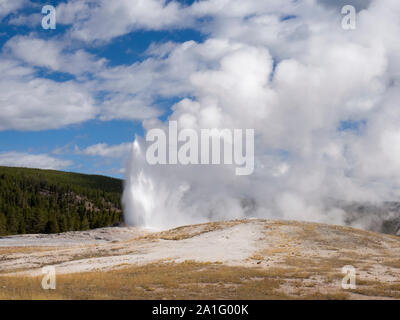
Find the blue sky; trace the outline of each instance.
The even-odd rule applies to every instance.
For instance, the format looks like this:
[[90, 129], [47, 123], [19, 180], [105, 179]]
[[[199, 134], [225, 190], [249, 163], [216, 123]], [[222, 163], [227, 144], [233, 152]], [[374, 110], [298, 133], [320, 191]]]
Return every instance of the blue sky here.
[[[232, 166], [149, 166], [144, 157], [145, 142], [139, 138], [126, 177], [128, 194], [133, 195], [129, 206], [140, 212], [151, 203], [154, 212], [145, 213], [152, 219], [170, 219], [169, 212], [182, 216], [181, 224], [186, 224], [187, 215], [207, 215], [211, 212], [224, 214], [217, 219], [239, 218], [243, 212], [242, 199], [254, 198], [257, 212], [275, 213], [282, 218], [342, 223], [340, 211], [327, 212], [322, 206], [326, 199], [342, 199], [346, 201], [374, 201], [398, 199], [400, 195], [400, 88], [400, 47], [397, 39], [400, 32], [400, 2], [396, 0], [204, 0], [192, 1], [160, 0], [65, 0], [61, 2], [21, 0], [0, 0], [0, 165], [40, 167], [124, 177], [125, 164], [136, 135], [141, 136], [153, 128], [168, 128], [167, 120], [177, 121], [178, 127], [199, 130], [207, 128], [254, 129], [254, 170], [250, 176], [236, 176]], [[56, 9], [56, 30], [44, 30], [41, 26], [43, 4], [52, 4]]]
[[[398, 162], [390, 157], [392, 145], [398, 140], [396, 117], [391, 114], [397, 97], [398, 65], [395, 45], [386, 34], [397, 34], [393, 8], [398, 8], [392, 0], [390, 6], [382, 7], [378, 1], [349, 0], [357, 9], [357, 27], [354, 31], [343, 28], [342, 5], [348, 1], [320, 0], [245, 0], [203, 0], [199, 1], [155, 0], [66, 0], [62, 1], [0, 0], [0, 165], [28, 166], [124, 177], [125, 164], [135, 135], [142, 136], [151, 127], [166, 127], [166, 119], [176, 120], [181, 127], [200, 128], [253, 128], [256, 134], [255, 176], [265, 182], [267, 177], [287, 183], [305, 181], [315, 170], [324, 186], [327, 177], [332, 177], [334, 186], [339, 171], [345, 172], [344, 181], [350, 168], [359, 181], [386, 175], [380, 171], [391, 158], [393, 171], [397, 173]], [[42, 29], [42, 7], [46, 4], [56, 7], [56, 30]], [[383, 21], [372, 28], [371, 21]], [[377, 155], [374, 161], [369, 154]]]
[[[4, 12], [0, 25], [0, 49], [4, 58], [16, 59], [24, 67], [29, 66], [33, 68], [34, 78], [48, 79], [59, 83], [71, 81], [78, 83], [89, 81], [95, 74], [82, 75], [87, 79], [79, 79], [76, 74], [41, 65], [35, 65], [35, 60], [27, 62], [27, 57], [15, 57], [13, 53], [6, 52], [5, 44], [13, 38], [41, 40], [48, 42], [55, 41], [68, 42], [63, 52], [82, 50], [91, 55], [94, 60], [106, 59], [105, 68], [125, 67], [143, 61], [147, 58], [146, 51], [151, 44], [160, 44], [170, 42], [180, 43], [191, 40], [199, 42], [203, 41], [203, 36], [200, 32], [190, 28], [183, 27], [173, 30], [145, 30], [141, 28], [106, 40], [97, 42], [72, 40], [67, 35], [74, 25], [58, 23], [55, 30], [46, 30], [42, 28], [41, 23], [42, 16], [41, 11], [43, 5], [49, 4], [55, 7], [67, 1], [21, 1], [21, 5]], [[59, 169], [87, 173], [92, 173], [123, 177], [121, 170], [124, 166], [125, 157], [90, 155], [78, 151], [97, 144], [117, 145], [133, 141], [135, 135], [143, 135], [143, 129], [141, 124], [143, 117], [135, 119], [133, 113], [127, 121], [120, 117], [104, 120], [98, 113], [84, 121], [74, 121], [70, 124], [58, 125], [53, 129], [42, 129], [35, 126], [21, 128], [17, 126], [6, 128], [0, 132], [0, 154], [6, 155], [3, 164], [12, 165], [13, 158], [11, 152], [16, 156], [22, 157], [26, 154], [33, 155], [45, 155], [52, 158], [70, 161], [65, 164], [56, 165], [54, 169]], [[174, 97], [160, 97], [151, 102], [159, 109], [159, 117], [163, 120], [169, 113], [169, 107], [178, 100]], [[105, 98], [100, 90], [96, 96], [95, 104], [101, 103]], [[46, 162], [42, 165], [38, 157], [39, 163], [26, 163], [27, 166], [48, 166]], [[184, 4], [190, 4], [189, 1], [183, 1]], [[24, 21], [21, 17], [26, 17]]]

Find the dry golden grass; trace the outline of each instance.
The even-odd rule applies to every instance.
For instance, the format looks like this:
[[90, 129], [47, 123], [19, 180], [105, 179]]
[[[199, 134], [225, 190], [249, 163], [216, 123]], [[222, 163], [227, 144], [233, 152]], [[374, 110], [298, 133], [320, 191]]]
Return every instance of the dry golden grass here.
[[325, 294], [320, 292], [321, 291], [316, 291], [315, 293], [311, 294], [305, 294], [303, 297], [304, 300], [322, 300], [320, 299], [329, 300], [346, 300], [351, 298], [351, 294], [347, 292], [343, 292], [329, 293]]
[[400, 299], [400, 278], [399, 281], [391, 284], [383, 283], [379, 281], [365, 280], [357, 280], [357, 288], [351, 291], [359, 294], [370, 297], [378, 297], [391, 298]]
[[57, 275], [57, 290], [42, 290], [41, 285], [41, 277], [0, 277], [0, 299], [161, 299], [165, 298], [170, 299], [255, 299], [288, 298], [275, 290], [279, 288], [280, 280], [268, 275], [267, 271], [257, 268], [230, 267], [209, 263], [197, 263], [189, 261], [180, 264], [172, 263], [159, 263], [105, 272], [95, 272], [75, 274]]
[[51, 247], [0, 247], [0, 256], [3, 256], [11, 254], [19, 253], [23, 253], [42, 252], [53, 250], [55, 249]]
[[[231, 267], [213, 263], [199, 263], [191, 261], [186, 261], [182, 263], [160, 262], [143, 266], [130, 266], [126, 268], [107, 272], [94, 272], [74, 274], [57, 275], [57, 290], [42, 290], [41, 285], [42, 277], [0, 277], [0, 299], [126, 299], [272, 299], [346, 299], [351, 298], [351, 292], [367, 295], [394, 297], [394, 288], [385, 287], [379, 288], [379, 284], [373, 283], [361, 283], [359, 288], [350, 292], [342, 291], [339, 285], [328, 291], [319, 292], [321, 270], [306, 271], [295, 267], [279, 268], [266, 268]], [[325, 282], [337, 283], [343, 276], [339, 273], [325, 274]], [[378, 291], [372, 291], [376, 286]], [[287, 290], [288, 286], [293, 289]]]
[[382, 264], [386, 266], [388, 266], [394, 268], [399, 268], [400, 270], [400, 258], [399, 258], [395, 260], [384, 260]]

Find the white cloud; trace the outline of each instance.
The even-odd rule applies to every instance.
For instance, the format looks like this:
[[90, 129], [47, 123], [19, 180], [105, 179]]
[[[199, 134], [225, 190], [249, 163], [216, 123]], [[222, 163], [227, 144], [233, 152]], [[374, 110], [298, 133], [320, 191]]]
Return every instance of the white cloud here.
[[7, 0], [0, 0], [0, 21], [4, 18], [11, 13], [15, 13], [21, 8], [25, 5], [29, 3], [29, 1], [27, 0], [11, 0], [13, 1]]
[[90, 7], [95, 5], [95, 1], [91, 0], [72, 0], [60, 3], [56, 8], [57, 16], [57, 22], [61, 24], [72, 24], [78, 21], [87, 20], [90, 16]]
[[196, 71], [207, 70], [214, 65], [218, 64], [222, 56], [233, 47], [238, 49], [244, 46], [239, 43], [232, 43], [224, 40], [212, 39], [201, 44], [191, 41], [180, 44], [168, 43], [160, 47], [151, 46], [147, 52], [151, 56], [143, 61], [127, 66], [119, 66], [111, 68], [105, 68], [96, 74], [96, 87], [109, 92], [101, 106], [101, 116], [102, 120], [119, 119], [147, 119], [160, 115], [161, 111], [157, 106], [158, 100], [190, 95], [195, 94], [195, 88], [191, 82], [190, 78]]
[[98, 59], [94, 56], [81, 49], [72, 51], [69, 48], [67, 42], [60, 40], [45, 40], [37, 38], [33, 36], [15, 36], [6, 43], [3, 48], [3, 51], [8, 55], [21, 60], [32, 66], [48, 68], [53, 71], [58, 71], [65, 72], [76, 75], [80, 75], [86, 72], [94, 73], [102, 69], [107, 61], [104, 58]]
[[156, 117], [162, 114], [162, 111], [158, 110], [157, 108], [152, 106], [153, 101], [145, 96], [144, 97], [140, 95], [134, 96], [127, 94], [111, 94], [100, 104], [100, 119], [104, 121], [108, 121], [116, 119], [131, 120], [142, 120], [151, 118]]
[[90, 42], [98, 40], [102, 41], [106, 41], [111, 39], [138, 29], [153, 30], [160, 30], [172, 27], [180, 27], [188, 24], [187, 19], [182, 13], [180, 4], [176, 1], [156, 0], [139, 0], [135, 1], [125, 0], [116, 0], [112, 1], [104, 0], [99, 1], [81, 0], [75, 0], [66, 4], [62, 3], [57, 8], [58, 15], [61, 23], [68, 24], [72, 24], [72, 29], [71, 33], [72, 37], [82, 40]]
[[98, 156], [108, 158], [124, 158], [128, 156], [130, 151], [132, 147], [132, 143], [123, 143], [116, 145], [109, 145], [105, 143], [100, 143], [98, 144], [92, 145], [82, 150], [77, 147], [75, 148], [75, 152], [79, 154], [90, 156]]
[[[144, 68], [134, 64], [130, 67], [122, 67], [107, 68], [107, 60], [103, 58], [99, 59], [83, 50], [70, 50], [70, 43], [59, 40], [44, 40], [31, 36], [15, 36], [6, 43], [3, 48], [3, 60], [0, 55], [0, 70], [2, 65], [12, 63], [14, 68], [18, 66], [18, 70], [25, 70], [23, 77], [13, 77], [7, 80], [7, 75], [3, 73], [3, 86], [8, 88], [0, 108], [4, 107], [4, 122], [10, 123], [8, 127], [0, 124], [0, 130], [7, 128], [14, 128], [22, 130], [37, 130], [37, 126], [44, 129], [61, 127], [70, 124], [82, 122], [93, 118], [98, 115], [100, 119], [106, 121], [115, 119], [142, 120], [158, 116], [162, 112], [153, 106], [154, 97], [156, 88], [152, 90], [147, 90], [151, 85], [151, 79], [155, 73], [154, 66], [147, 62]], [[59, 82], [35, 77], [35, 71], [39, 68], [46, 68], [51, 72], [58, 71], [74, 75], [77, 81]], [[29, 117], [22, 117], [22, 112], [35, 118], [34, 106], [37, 110], [39, 123], [33, 120], [29, 126], [29, 123], [21, 124], [24, 120], [31, 121]], [[34, 96], [34, 102], [29, 101], [19, 113], [20, 106], [15, 108], [16, 100], [26, 100]], [[8, 120], [11, 108], [15, 110], [14, 117], [19, 119]], [[55, 106], [48, 106], [54, 98], [60, 100]], [[101, 101], [96, 101], [95, 97], [100, 93], [105, 98]], [[44, 125], [53, 115], [59, 118]], [[43, 117], [43, 113], [48, 110], [48, 117]], [[133, 77], [134, 70], [138, 68], [138, 73]], [[59, 97], [52, 97], [56, 91]], [[7, 72], [12, 72], [11, 68], [7, 67]], [[39, 85], [43, 90], [37, 90]], [[25, 91], [23, 96], [21, 91]], [[64, 112], [65, 116], [61, 116]]]
[[4, 152], [0, 153], [0, 165], [4, 166], [21, 167], [37, 168], [46, 169], [56, 169], [54, 170], [64, 169], [71, 166], [73, 164], [72, 161], [67, 160], [63, 160], [52, 157], [46, 154], [33, 154], [11, 151], [13, 152]]
[[[65, 82], [61, 83], [50, 80], [37, 78], [36, 79], [29, 76], [12, 76], [8, 77], [3, 74], [0, 80], [0, 109], [1, 113], [0, 124], [0, 130], [14, 129], [21, 130], [36, 130], [57, 129], [61, 127], [86, 121], [95, 117], [96, 113], [93, 103], [93, 99], [86, 91], [81, 89], [78, 85], [72, 82]], [[0, 60], [0, 70], [7, 63]], [[12, 70], [8, 73], [15, 74], [15, 70]], [[24, 72], [23, 67], [20, 72]]]
[[9, 19], [9, 23], [10, 25], [23, 26], [27, 26], [33, 28], [34, 28], [40, 25], [42, 20], [43, 15], [39, 13], [34, 13], [36, 14], [26, 15], [21, 14], [16, 16]]
[[86, 81], [79, 83], [73, 80], [61, 82], [49, 79], [37, 77], [36, 72], [38, 67], [44, 67], [54, 71], [68, 72], [77, 75], [78, 79], [85, 80], [81, 74], [89, 70], [93, 71], [101, 67], [104, 62], [102, 58], [96, 61], [92, 56], [80, 50], [70, 53], [62, 53], [66, 45], [58, 41], [45, 41], [29, 36], [17, 36], [5, 43], [0, 60], [0, 71], [2, 75], [0, 79], [0, 130], [14, 129], [19, 130], [39, 130], [56, 129], [70, 125], [80, 123], [95, 118], [98, 112], [95, 107], [95, 100], [90, 89], [90, 83]]

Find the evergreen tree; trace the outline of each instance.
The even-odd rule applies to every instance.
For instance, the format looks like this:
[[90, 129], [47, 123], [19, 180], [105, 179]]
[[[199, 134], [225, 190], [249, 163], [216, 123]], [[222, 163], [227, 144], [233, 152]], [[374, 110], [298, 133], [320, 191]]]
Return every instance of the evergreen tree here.
[[58, 233], [59, 231], [59, 227], [57, 221], [53, 215], [48, 221], [46, 225], [45, 232], [46, 233]]
[[0, 212], [0, 235], [6, 235], [7, 233], [7, 220], [5, 215], [3, 214], [5, 213]]
[[107, 226], [122, 220], [120, 199], [122, 191], [122, 184], [121, 180], [97, 176], [90, 176], [56, 171], [21, 168], [14, 168], [0, 167], [0, 235], [23, 233], [51, 233], [102, 227]]
[[89, 222], [86, 215], [87, 214], [83, 215], [83, 217], [81, 223], [81, 230], [88, 230], [90, 226], [89, 227]]
[[14, 208], [11, 208], [8, 214], [7, 219], [7, 228], [9, 233], [14, 234], [18, 233], [18, 223], [16, 215], [15, 210]]
[[65, 214], [59, 214], [58, 216], [58, 220], [59, 232], [64, 232], [68, 231], [68, 226], [67, 219]]

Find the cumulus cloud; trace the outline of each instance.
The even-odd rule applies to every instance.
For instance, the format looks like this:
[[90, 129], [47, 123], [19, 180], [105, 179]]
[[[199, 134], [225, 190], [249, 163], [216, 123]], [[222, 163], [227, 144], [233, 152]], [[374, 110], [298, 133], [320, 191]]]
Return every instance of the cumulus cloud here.
[[89, 42], [96, 41], [107, 41], [135, 30], [160, 30], [172, 27], [181, 27], [189, 25], [187, 19], [181, 12], [181, 6], [177, 1], [155, 0], [140, 0], [136, 1], [124, 0], [107, 1], [107, 0], [96, 1], [88, 0], [75, 0], [67, 3], [63, 3], [57, 6], [57, 11], [60, 18], [60, 22], [66, 24], [73, 24], [71, 32], [71, 36], [78, 39]]
[[10, 151], [12, 152], [4, 152], [0, 153], [0, 165], [5, 166], [37, 168], [44, 169], [53, 169], [55, 170], [64, 169], [71, 166], [73, 164], [72, 161], [67, 160], [63, 160], [52, 157], [46, 154], [29, 154], [29, 153]]
[[20, 64], [12, 60], [0, 59], [0, 70], [2, 74], [0, 81], [0, 109], [2, 115], [0, 119], [0, 130], [16, 129], [19, 130], [37, 130], [54, 129], [69, 125], [86, 121], [94, 117], [96, 112], [93, 105], [93, 98], [84, 90], [75, 83], [71, 81], [65, 82], [58, 82], [47, 79], [33, 77], [34, 71], [30, 68], [21, 66]]
[[0, 0], [0, 21], [11, 13], [15, 13], [25, 5], [29, 3], [29, 1], [27, 0], [15, 0], [11, 1], [7, 0]]
[[7, 41], [2, 50], [0, 57], [0, 69], [2, 76], [0, 80], [0, 109], [2, 115], [0, 119], [0, 130], [37, 130], [56, 129], [73, 124], [81, 123], [96, 117], [98, 113], [95, 107], [94, 93], [90, 91], [90, 84], [87, 80], [83, 85], [76, 80], [58, 81], [48, 78], [37, 77], [37, 71], [41, 68], [45, 68], [52, 72], [56, 71], [74, 74], [79, 79], [84, 80], [83, 73], [98, 70], [105, 63], [104, 59], [97, 59], [81, 50], [77, 50], [72, 53], [63, 51], [67, 46], [60, 41], [56, 40], [45, 41], [31, 36], [16, 36]]
[[54, 71], [59, 71], [69, 73], [75, 75], [79, 75], [88, 72], [94, 73], [103, 68], [106, 62], [106, 59], [99, 59], [92, 55], [81, 49], [73, 51], [70, 50], [67, 43], [61, 40], [45, 40], [37, 38], [33, 36], [15, 36], [6, 43], [3, 48], [3, 51], [8, 55], [21, 60], [30, 65], [38, 67], [44, 67]]
[[[70, 44], [59, 39], [45, 40], [38, 38], [34, 35], [27, 36], [16, 36], [7, 41], [0, 56], [0, 70], [3, 70], [0, 86], [2, 90], [0, 94], [0, 107], [2, 114], [0, 121], [0, 130], [12, 129], [23, 130], [40, 130], [60, 128], [72, 124], [80, 123], [97, 117], [105, 121], [117, 119], [141, 120], [158, 116], [162, 113], [154, 106], [151, 92], [141, 91], [139, 85], [142, 78], [132, 78], [131, 69], [122, 67], [107, 68], [107, 60], [103, 58], [98, 58], [82, 49], [71, 49]], [[49, 73], [60, 72], [72, 75], [73, 79], [66, 81], [58, 81], [47, 78], [37, 77], [37, 71], [44, 69]], [[145, 69], [140, 73], [145, 77]], [[99, 95], [103, 95], [103, 99], [97, 99]], [[125, 90], [121, 88], [124, 84]]]
[[10, 25], [21, 26], [27, 26], [33, 28], [38, 26], [42, 23], [41, 22], [43, 16], [41, 14], [37, 13], [36, 14], [26, 15], [21, 14], [14, 17], [10, 18], [8, 22]]
[[109, 145], [105, 143], [98, 143], [100, 144], [91, 145], [81, 151], [77, 146], [74, 151], [79, 154], [90, 156], [97, 156], [109, 158], [124, 158], [128, 156], [130, 151], [132, 147], [132, 143], [123, 143], [116, 145]]

